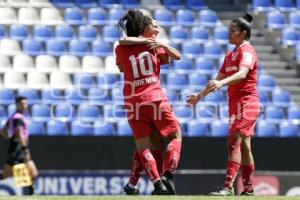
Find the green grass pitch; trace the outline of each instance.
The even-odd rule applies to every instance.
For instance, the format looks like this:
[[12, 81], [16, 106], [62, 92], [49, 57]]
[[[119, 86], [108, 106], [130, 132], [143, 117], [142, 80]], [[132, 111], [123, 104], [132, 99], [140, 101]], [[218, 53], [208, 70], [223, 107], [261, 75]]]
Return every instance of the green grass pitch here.
[[263, 197], [259, 196], [253, 197], [241, 197], [237, 196], [229, 197], [220, 197], [198, 196], [141, 196], [137, 197], [127, 196], [37, 196], [27, 197], [21, 196], [23, 197], [0, 197], [0, 200], [300, 200], [300, 197], [286, 197], [282, 196], [274, 197], [276, 196], [268, 197]]

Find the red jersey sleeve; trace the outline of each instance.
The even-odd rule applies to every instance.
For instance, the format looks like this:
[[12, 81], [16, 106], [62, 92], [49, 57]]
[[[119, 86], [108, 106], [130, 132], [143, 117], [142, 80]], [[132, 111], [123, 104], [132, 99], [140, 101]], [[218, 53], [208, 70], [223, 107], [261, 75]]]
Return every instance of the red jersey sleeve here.
[[164, 49], [162, 48], [158, 48], [156, 51], [157, 55], [160, 56], [161, 55], [165, 55], [166, 53]]
[[120, 65], [122, 60], [122, 48], [119, 44], [115, 49], [116, 61], [116, 65]]
[[241, 52], [239, 60], [239, 65], [238, 65], [239, 67], [243, 66], [249, 68], [251, 70], [253, 69], [256, 61], [255, 57], [251, 51], [245, 50]]

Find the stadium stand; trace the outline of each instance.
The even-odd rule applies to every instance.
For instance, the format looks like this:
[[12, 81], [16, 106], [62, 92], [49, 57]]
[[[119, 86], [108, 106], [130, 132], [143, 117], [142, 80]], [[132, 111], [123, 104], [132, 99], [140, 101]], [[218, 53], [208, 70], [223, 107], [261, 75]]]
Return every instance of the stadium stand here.
[[[118, 82], [123, 79], [116, 69], [113, 55], [116, 42], [122, 35], [116, 23], [130, 7], [144, 7], [138, 0], [103, 0], [99, 1], [87, 0], [58, 0], [46, 1], [29, 0], [30, 8], [20, 1], [0, 8], [0, 86], [0, 118], [4, 119], [14, 109], [8, 106], [13, 103], [14, 97], [18, 95], [26, 96], [29, 100], [30, 131], [34, 135], [88, 135], [105, 136], [114, 135], [125, 136], [130, 135], [131, 131], [126, 120], [126, 113], [118, 109], [111, 109], [115, 106], [119, 107], [123, 100], [122, 91]], [[203, 0], [174, 1], [163, 0], [161, 8], [149, 11], [162, 27], [162, 31], [165, 35], [164, 40], [180, 50], [184, 58], [162, 67], [161, 81], [169, 100], [174, 106], [174, 111], [186, 129], [187, 137], [224, 137], [227, 133], [228, 108], [226, 104], [227, 100], [224, 89], [218, 92], [208, 96], [193, 110], [183, 105], [187, 94], [204, 86], [216, 73], [226, 53], [233, 46], [227, 45], [228, 35], [227, 25], [219, 17], [215, 11], [209, 9]], [[295, 130], [299, 130], [300, 114], [297, 104], [300, 100], [284, 84], [290, 84], [288, 74], [284, 77], [269, 69], [275, 64], [263, 58], [277, 58], [272, 62], [288, 65], [273, 54], [276, 49], [272, 49], [269, 44], [259, 41], [258, 29], [253, 30], [253, 43], [261, 56], [261, 64], [263, 69], [259, 71], [258, 82], [259, 95], [263, 112], [256, 129], [259, 137], [299, 137]], [[293, 60], [297, 63], [300, 59], [299, 31], [300, 15], [292, 1], [277, 0], [273, 2], [269, 0], [252, 0], [252, 11], [265, 15], [264, 29], [280, 30], [279, 35], [280, 40], [277, 45], [285, 45], [295, 50]]]

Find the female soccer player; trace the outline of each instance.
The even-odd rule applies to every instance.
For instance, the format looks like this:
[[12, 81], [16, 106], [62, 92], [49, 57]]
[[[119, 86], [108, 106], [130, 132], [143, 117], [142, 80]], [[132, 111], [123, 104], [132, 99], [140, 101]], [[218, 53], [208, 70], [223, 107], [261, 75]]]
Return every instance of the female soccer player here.
[[155, 189], [153, 194], [165, 194], [176, 193], [168, 184], [168, 191], [165, 187], [157, 170], [157, 164], [151, 152], [151, 141], [150, 137], [154, 126], [161, 136], [170, 139], [167, 146], [164, 165], [166, 169], [164, 175], [170, 179], [179, 162], [181, 146], [181, 134], [179, 125], [165, 96], [160, 86], [159, 76], [160, 70], [160, 63], [168, 62], [169, 56], [180, 60], [180, 54], [174, 49], [168, 46], [152, 40], [147, 40], [137, 37], [142, 36], [147, 37], [154, 34], [156, 30], [150, 17], [145, 17], [139, 10], [129, 10], [127, 14], [120, 20], [119, 25], [125, 32], [129, 39], [138, 40], [136, 45], [127, 46], [119, 45], [116, 48], [116, 62], [120, 69], [124, 74], [124, 89], [123, 89], [125, 108], [128, 114], [128, 122], [132, 129], [140, 160], [147, 175], [153, 183]]
[[215, 192], [210, 193], [211, 195], [226, 196], [234, 195], [233, 183], [238, 172], [241, 166], [241, 168], [244, 190], [240, 195], [254, 195], [254, 190], [252, 184], [252, 179], [255, 168], [253, 156], [251, 150], [251, 138], [254, 133], [254, 129], [260, 108], [259, 104], [259, 100], [256, 87], [258, 61], [256, 53], [249, 41], [251, 34], [250, 24], [253, 19], [251, 15], [248, 13], [244, 16], [233, 20], [230, 25], [229, 32], [229, 42], [235, 45], [235, 49], [226, 55], [223, 65], [220, 69], [216, 79], [209, 81], [206, 87], [197, 94], [193, 94], [188, 97], [187, 102], [192, 105], [195, 104], [208, 94], [216, 91], [225, 85], [228, 85], [229, 107], [230, 126], [227, 144], [228, 156], [227, 173], [225, 182], [222, 188]]
[[[29, 141], [28, 140], [29, 135], [27, 125], [24, 114], [28, 107], [26, 97], [16, 97], [15, 101], [16, 107], [16, 111], [8, 120], [3, 131], [8, 133], [9, 142], [8, 155], [6, 163], [4, 167], [2, 176], [2, 178], [0, 174], [0, 180], [12, 176], [12, 170], [13, 166], [17, 164], [24, 163], [27, 165], [33, 183], [34, 179], [38, 176], [38, 171], [34, 162], [32, 161], [28, 145]], [[34, 192], [33, 184], [27, 188], [28, 190], [28, 194], [32, 195]]]

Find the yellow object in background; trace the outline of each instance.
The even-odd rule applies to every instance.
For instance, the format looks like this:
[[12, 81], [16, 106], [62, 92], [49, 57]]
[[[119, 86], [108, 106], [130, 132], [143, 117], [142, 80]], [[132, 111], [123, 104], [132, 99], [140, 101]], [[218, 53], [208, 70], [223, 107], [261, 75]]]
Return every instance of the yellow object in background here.
[[29, 170], [26, 164], [22, 163], [20, 164], [14, 165], [12, 171], [13, 169], [13, 175], [16, 185], [20, 187], [23, 187], [32, 185], [32, 181], [29, 172]]

